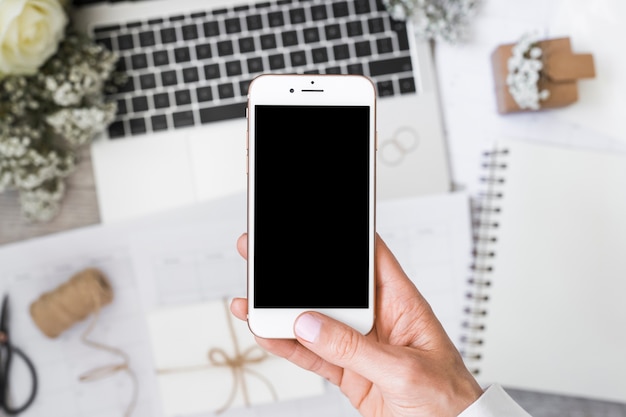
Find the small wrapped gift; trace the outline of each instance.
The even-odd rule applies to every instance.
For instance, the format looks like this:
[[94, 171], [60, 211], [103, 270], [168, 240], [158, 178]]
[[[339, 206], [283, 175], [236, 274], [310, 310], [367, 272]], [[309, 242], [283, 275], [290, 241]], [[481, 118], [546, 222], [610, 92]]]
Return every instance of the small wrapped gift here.
[[231, 408], [257, 405], [325, 394], [324, 379], [315, 374], [298, 367], [285, 359], [271, 355], [257, 345], [246, 323], [232, 317], [226, 299], [213, 302], [155, 310], [148, 315], [148, 320], [159, 387], [165, 416], [181, 416], [212, 412], [217, 414]]
[[567, 106], [578, 100], [577, 80], [583, 78], [594, 78], [596, 73], [592, 54], [573, 54], [569, 37], [537, 41], [525, 36], [516, 44], [507, 44], [498, 46], [492, 54], [491, 60], [495, 85], [495, 91], [498, 112], [502, 114]]

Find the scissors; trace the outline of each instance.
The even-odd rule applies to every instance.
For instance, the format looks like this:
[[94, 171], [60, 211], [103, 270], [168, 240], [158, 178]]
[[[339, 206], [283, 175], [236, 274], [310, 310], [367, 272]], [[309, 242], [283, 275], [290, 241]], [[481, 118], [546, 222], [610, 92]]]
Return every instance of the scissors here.
[[[2, 307], [0, 315], [0, 408], [8, 415], [16, 415], [24, 411], [31, 405], [35, 398], [37, 390], [37, 375], [32, 361], [18, 348], [11, 344], [8, 322], [8, 295], [5, 295], [2, 302]], [[15, 407], [11, 404], [9, 391], [10, 387], [9, 379], [11, 371], [12, 362], [14, 357], [20, 358], [26, 365], [31, 376], [32, 384], [32, 390], [29, 397], [22, 405]]]

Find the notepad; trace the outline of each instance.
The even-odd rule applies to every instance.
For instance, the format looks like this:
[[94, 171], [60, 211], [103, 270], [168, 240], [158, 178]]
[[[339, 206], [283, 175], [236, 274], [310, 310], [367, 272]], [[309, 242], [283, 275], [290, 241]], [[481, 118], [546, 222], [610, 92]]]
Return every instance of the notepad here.
[[495, 382], [514, 388], [622, 402], [626, 402], [626, 159], [625, 155], [559, 147], [508, 138], [497, 142], [494, 148], [485, 153], [482, 182], [484, 189], [477, 202], [475, 258], [471, 277], [473, 300], [468, 306], [464, 352], [469, 367], [477, 371], [479, 381], [485, 385]]

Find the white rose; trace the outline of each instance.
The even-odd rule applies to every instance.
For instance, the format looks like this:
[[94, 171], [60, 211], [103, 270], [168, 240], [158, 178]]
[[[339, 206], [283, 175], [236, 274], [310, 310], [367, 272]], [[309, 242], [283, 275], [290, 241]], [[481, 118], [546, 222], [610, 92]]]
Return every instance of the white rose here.
[[22, 74], [27, 75], [34, 74], [41, 65], [57, 51], [58, 45], [63, 38], [68, 19], [66, 12], [58, 0], [0, 0], [0, 74]]

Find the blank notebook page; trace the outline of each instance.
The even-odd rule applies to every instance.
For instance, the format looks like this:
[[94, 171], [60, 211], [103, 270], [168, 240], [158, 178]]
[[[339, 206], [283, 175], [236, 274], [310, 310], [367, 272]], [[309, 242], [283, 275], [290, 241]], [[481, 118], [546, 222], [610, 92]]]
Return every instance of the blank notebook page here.
[[494, 256], [476, 259], [476, 278], [491, 282], [481, 292], [489, 298], [479, 305], [487, 314], [475, 321], [486, 326], [475, 334], [483, 342], [476, 347], [482, 357], [475, 363], [480, 370], [478, 377], [482, 384], [497, 382], [509, 387], [622, 402], [626, 402], [626, 157], [622, 155], [554, 146], [508, 139], [497, 143], [497, 150], [508, 149], [508, 154], [495, 152], [495, 166], [487, 160], [486, 173], [491, 180], [502, 178], [505, 182], [494, 181], [482, 205], [493, 209], [485, 211], [478, 232], [498, 239], [484, 245]]

